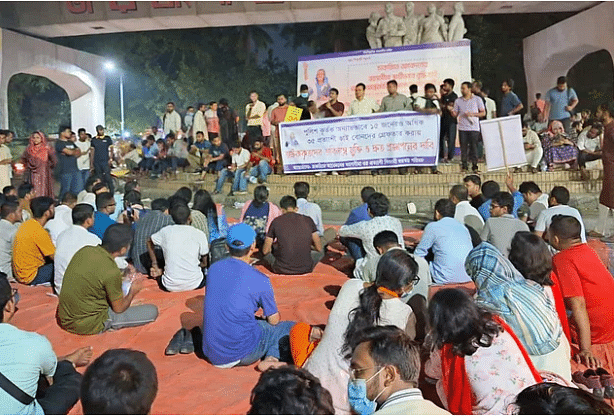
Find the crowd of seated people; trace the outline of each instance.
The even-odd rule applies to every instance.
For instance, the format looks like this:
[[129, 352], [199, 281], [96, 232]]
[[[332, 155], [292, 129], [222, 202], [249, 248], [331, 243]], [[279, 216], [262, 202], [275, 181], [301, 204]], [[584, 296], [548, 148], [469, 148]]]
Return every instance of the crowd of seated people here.
[[[420, 241], [406, 247], [402, 222], [391, 213], [389, 198], [371, 187], [362, 190], [362, 203], [339, 230], [324, 227], [321, 208], [308, 198], [309, 185], [300, 181], [276, 205], [263, 185], [255, 187], [253, 199], [244, 206], [238, 223], [230, 226], [224, 210], [206, 190], [179, 189], [167, 199], [155, 199], [148, 208], [142, 204], [139, 185], [131, 182], [120, 196], [107, 192], [106, 183], [89, 183], [82, 201], [67, 192], [58, 206], [50, 197], [33, 197], [26, 202], [32, 217], [24, 222], [19, 198], [3, 195], [0, 208], [2, 232], [0, 290], [1, 317], [0, 346], [10, 358], [0, 364], [0, 371], [32, 399], [27, 404], [0, 388], [0, 410], [4, 413], [66, 413], [81, 396], [84, 413], [136, 413], [150, 410], [158, 389], [155, 369], [143, 352], [110, 349], [91, 364], [92, 350], [86, 347], [59, 359], [45, 337], [10, 326], [19, 298], [18, 285], [50, 285], [58, 298], [57, 321], [61, 329], [74, 334], [89, 335], [130, 327], [156, 324], [158, 307], [137, 300], [147, 278], [156, 280], [162, 291], [185, 292], [205, 289], [202, 340], [194, 340], [195, 332], [182, 328], [170, 336], [165, 355], [192, 354], [198, 344], [210, 365], [223, 369], [253, 365], [263, 373], [252, 394], [249, 413], [473, 414], [540, 411], [581, 408], [612, 412], [601, 400], [614, 399], [614, 312], [612, 275], [588, 244], [581, 214], [569, 205], [568, 189], [557, 185], [546, 195], [534, 182], [523, 182], [516, 191], [511, 174], [507, 181], [508, 192], [502, 192], [492, 183], [471, 174], [434, 205], [433, 221], [426, 225]], [[307, 278], [324, 256], [327, 245], [341, 237], [357, 258], [350, 279], [341, 287], [323, 330], [313, 322], [297, 322], [282, 316], [269, 275], [273, 273], [296, 279]], [[45, 227], [61, 211], [72, 220], [54, 241]], [[23, 360], [23, 344], [41, 351], [21, 368], [9, 367], [8, 362]], [[138, 392], [127, 393], [127, 384], [111, 382], [116, 371], [133, 378]], [[438, 397], [427, 400], [422, 392], [432, 382]], [[38, 377], [53, 377], [53, 384], [39, 388]], [[529, 215], [514, 215], [524, 203]], [[83, 376], [74, 369], [89, 365]], [[589, 393], [572, 390], [569, 386], [580, 386]], [[275, 388], [288, 394], [272, 394]], [[424, 369], [428, 381], [419, 377]]]

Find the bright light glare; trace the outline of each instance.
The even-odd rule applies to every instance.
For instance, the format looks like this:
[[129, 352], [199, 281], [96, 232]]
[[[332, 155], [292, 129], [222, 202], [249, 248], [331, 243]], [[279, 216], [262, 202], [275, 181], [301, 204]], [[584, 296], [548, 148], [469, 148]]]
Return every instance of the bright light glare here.
[[105, 68], [106, 69], [111, 71], [115, 69], [115, 63], [111, 61], [109, 61], [104, 64]]
[[127, 131], [123, 133], [123, 135], [125, 138], [129, 138], [130, 136], [130, 132]]

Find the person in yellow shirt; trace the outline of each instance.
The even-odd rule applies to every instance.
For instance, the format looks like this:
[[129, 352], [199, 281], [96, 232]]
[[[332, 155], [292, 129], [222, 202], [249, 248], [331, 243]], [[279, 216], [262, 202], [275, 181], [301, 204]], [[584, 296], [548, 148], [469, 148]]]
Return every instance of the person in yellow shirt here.
[[15, 279], [24, 284], [31, 285], [37, 285], [52, 282], [54, 274], [54, 266], [53, 261], [55, 249], [50, 236], [44, 228], [45, 224], [54, 217], [54, 200], [49, 197], [36, 197], [29, 202], [33, 218], [26, 221], [20, 226], [14, 238], [13, 247], [13, 269]]

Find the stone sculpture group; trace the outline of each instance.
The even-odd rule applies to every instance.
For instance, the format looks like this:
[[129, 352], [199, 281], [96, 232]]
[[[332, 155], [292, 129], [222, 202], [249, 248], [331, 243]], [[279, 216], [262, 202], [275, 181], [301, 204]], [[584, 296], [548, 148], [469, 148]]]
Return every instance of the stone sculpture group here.
[[414, 2], [406, 2], [406, 17], [395, 16], [392, 2], [385, 5], [386, 16], [382, 18], [378, 13], [371, 13], [369, 20], [369, 25], [366, 31], [366, 36], [371, 49], [409, 45], [444, 42], [453, 42], [463, 39], [467, 31], [462, 16], [464, 9], [463, 2], [455, 2], [453, 15], [449, 22], [444, 16], [442, 9], [437, 9], [434, 4], [429, 4], [426, 17], [414, 14]]

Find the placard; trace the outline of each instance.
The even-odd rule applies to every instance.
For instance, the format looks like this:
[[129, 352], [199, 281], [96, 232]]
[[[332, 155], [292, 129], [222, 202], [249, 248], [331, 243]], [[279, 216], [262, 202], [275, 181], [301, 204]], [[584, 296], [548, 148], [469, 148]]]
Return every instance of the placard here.
[[298, 121], [301, 119], [301, 114], [302, 116], [303, 109], [293, 106], [289, 106], [284, 119], [285, 122]]
[[521, 119], [520, 115], [510, 116], [481, 121], [480, 124], [484, 146], [487, 170], [490, 171], [523, 166], [527, 164], [524, 148]]
[[436, 164], [439, 150], [438, 142], [440, 125], [440, 115], [402, 111], [404, 112], [380, 113], [364, 116], [336, 117], [279, 124], [284, 173], [312, 172], [342, 170], [355, 170], [412, 166], [431, 166]]

